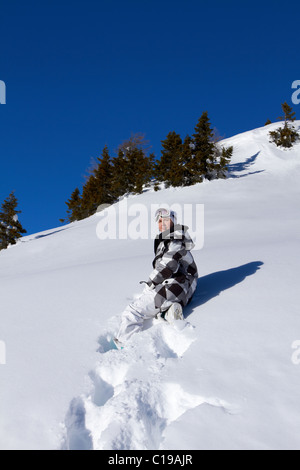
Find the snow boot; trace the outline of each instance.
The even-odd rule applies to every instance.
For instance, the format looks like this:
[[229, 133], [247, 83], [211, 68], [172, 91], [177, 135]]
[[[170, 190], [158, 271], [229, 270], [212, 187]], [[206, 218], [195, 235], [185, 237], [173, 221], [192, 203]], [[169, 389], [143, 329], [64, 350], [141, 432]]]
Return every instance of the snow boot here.
[[177, 320], [184, 320], [183, 314], [183, 310], [181, 304], [177, 303], [173, 303], [171, 306], [164, 315], [164, 319], [169, 323], [172, 324]]
[[124, 347], [122, 343], [116, 338], [113, 338], [113, 342], [115, 346], [118, 350], [120, 350], [124, 349]]

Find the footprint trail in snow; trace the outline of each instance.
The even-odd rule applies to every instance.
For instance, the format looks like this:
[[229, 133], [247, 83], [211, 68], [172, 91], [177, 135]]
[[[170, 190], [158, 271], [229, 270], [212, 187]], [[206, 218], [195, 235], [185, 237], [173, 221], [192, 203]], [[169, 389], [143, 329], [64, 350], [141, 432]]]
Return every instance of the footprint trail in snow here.
[[108, 331], [99, 338], [99, 362], [89, 375], [89, 389], [87, 393], [72, 400], [64, 423], [65, 431], [63, 449], [74, 450], [78, 449], [95, 450], [136, 450], [159, 449], [163, 447], [164, 433], [169, 425], [175, 421], [187, 411], [203, 404], [220, 407], [231, 413], [230, 405], [217, 398], [209, 398], [188, 393], [175, 381], [170, 379], [168, 372], [175, 362], [181, 360], [185, 353], [196, 339], [195, 328], [187, 322], [181, 320], [173, 327], [165, 323], [154, 321], [152, 327], [138, 334], [120, 351], [111, 349], [111, 336]]

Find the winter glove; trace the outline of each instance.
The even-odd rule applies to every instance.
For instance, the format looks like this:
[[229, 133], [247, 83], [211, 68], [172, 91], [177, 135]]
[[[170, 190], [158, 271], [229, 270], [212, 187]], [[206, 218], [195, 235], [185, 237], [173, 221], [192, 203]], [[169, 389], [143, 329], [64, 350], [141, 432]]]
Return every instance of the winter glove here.
[[155, 287], [155, 286], [151, 281], [151, 280], [147, 281], [140, 281], [140, 284], [146, 284], [150, 290], [154, 289]]

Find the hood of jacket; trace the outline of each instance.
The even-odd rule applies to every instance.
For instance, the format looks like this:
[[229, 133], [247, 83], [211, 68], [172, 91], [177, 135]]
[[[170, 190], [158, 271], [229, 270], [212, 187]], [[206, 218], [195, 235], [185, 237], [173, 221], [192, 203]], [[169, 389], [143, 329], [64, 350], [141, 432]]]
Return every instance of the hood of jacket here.
[[172, 240], [182, 240], [182, 242], [185, 246], [186, 250], [191, 251], [195, 245], [188, 232], [189, 227], [184, 225], [176, 224], [170, 229], [160, 233], [155, 239], [154, 248], [154, 252], [156, 253], [158, 247], [161, 242], [168, 244]]

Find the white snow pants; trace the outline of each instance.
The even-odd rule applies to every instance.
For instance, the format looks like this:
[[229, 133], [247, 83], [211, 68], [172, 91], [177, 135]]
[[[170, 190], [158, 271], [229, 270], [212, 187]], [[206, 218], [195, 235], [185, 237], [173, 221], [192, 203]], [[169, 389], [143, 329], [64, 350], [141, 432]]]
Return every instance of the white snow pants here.
[[[140, 296], [134, 300], [131, 304], [128, 305], [122, 314], [121, 323], [118, 334], [117, 333], [116, 338], [119, 342], [124, 343], [134, 334], [138, 332], [142, 329], [144, 320], [150, 319], [155, 317], [162, 309], [162, 308], [155, 308], [155, 301], [156, 291], [146, 286]], [[163, 311], [167, 309], [172, 305], [172, 302], [166, 300], [163, 305]]]

